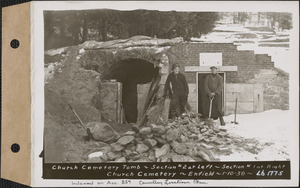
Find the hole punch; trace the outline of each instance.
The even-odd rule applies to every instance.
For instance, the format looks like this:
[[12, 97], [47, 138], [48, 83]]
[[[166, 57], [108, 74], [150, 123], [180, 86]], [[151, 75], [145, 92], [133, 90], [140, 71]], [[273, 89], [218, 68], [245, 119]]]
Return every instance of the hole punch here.
[[13, 39], [10, 44], [11, 47], [15, 49], [19, 47], [20, 45], [20, 43], [17, 39]]
[[16, 144], [12, 144], [11, 148], [12, 152], [16, 153], [20, 151], [20, 145], [15, 143]]

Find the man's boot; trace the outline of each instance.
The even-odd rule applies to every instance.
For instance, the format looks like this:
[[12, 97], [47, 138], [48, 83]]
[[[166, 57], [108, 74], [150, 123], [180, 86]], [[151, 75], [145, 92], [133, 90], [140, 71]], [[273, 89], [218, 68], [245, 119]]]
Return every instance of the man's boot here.
[[225, 122], [224, 121], [223, 116], [221, 116], [219, 117], [220, 121], [220, 124], [223, 126], [225, 126]]

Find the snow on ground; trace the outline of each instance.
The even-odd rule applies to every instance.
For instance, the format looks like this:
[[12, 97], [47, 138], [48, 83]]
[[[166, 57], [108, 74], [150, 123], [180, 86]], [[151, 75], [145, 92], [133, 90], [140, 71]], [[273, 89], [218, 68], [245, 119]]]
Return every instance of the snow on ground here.
[[63, 53], [68, 47], [61, 47], [63, 48], [53, 49], [45, 51], [45, 55], [53, 56], [56, 55]]
[[273, 109], [275, 110], [271, 110], [259, 113], [249, 114], [237, 114], [237, 120], [238, 124], [231, 123], [234, 119], [234, 115], [231, 115], [224, 117], [226, 123], [225, 127], [230, 134], [238, 137], [242, 137], [246, 142], [241, 144], [247, 150], [242, 150], [237, 147], [232, 154], [228, 155], [218, 156], [222, 161], [255, 161], [257, 160], [262, 161], [285, 160], [290, 160], [290, 154], [289, 143], [294, 140], [294, 142], [296, 138], [290, 138], [291, 132], [297, 130], [297, 124], [290, 123], [291, 121], [290, 110], [277, 110]]

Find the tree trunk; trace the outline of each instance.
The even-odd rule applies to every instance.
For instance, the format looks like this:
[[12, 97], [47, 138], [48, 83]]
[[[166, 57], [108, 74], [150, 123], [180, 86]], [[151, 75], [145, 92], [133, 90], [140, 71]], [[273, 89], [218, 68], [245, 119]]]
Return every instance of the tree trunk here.
[[88, 20], [87, 16], [84, 16], [83, 31], [82, 42], [83, 42], [87, 41], [88, 33]]
[[74, 24], [73, 22], [74, 26], [74, 29], [72, 33], [72, 37], [73, 35], [75, 45], [79, 44], [79, 36], [80, 30], [79, 21], [78, 21], [79, 19], [77, 15], [76, 14], [75, 12], [74, 16], [75, 20], [74, 18]]
[[105, 18], [103, 16], [102, 19], [102, 39], [103, 41], [107, 41], [107, 22]]

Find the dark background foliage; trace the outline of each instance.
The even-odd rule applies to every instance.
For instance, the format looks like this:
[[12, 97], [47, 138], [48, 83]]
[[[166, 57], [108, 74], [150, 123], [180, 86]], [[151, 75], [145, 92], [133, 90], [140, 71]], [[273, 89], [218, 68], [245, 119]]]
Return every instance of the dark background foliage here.
[[75, 45], [82, 43], [88, 40], [105, 41], [117, 39], [123, 39], [138, 35], [141, 35], [160, 38], [167, 38], [182, 37], [188, 41], [192, 37], [201, 37], [202, 34], [206, 34], [212, 31], [218, 18], [218, 13], [210, 12], [180, 12], [172, 11], [166, 12], [147, 10], [121, 11], [109, 9], [100, 9], [96, 10], [66, 11], [44, 11], [45, 35], [45, 50], [64, 46]]

